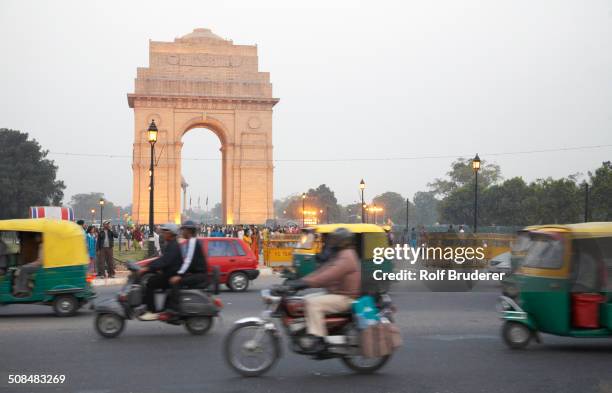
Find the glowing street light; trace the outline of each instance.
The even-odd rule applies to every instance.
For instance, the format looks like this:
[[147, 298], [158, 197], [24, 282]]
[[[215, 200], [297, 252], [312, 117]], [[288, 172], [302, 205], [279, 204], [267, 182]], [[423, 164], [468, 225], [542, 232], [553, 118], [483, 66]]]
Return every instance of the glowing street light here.
[[147, 130], [148, 139], [150, 146], [150, 165], [149, 174], [150, 178], [149, 189], [149, 230], [148, 253], [149, 257], [151, 257], [155, 254], [153, 238], [154, 218], [154, 167], [155, 145], [157, 141], [158, 133], [158, 129], [153, 118]]
[[362, 178], [359, 185], [361, 192], [362, 214], [362, 223], [365, 223], [365, 208], [366, 206], [364, 200], [364, 192], [366, 185], [364, 180]]
[[474, 203], [473, 232], [476, 233], [477, 231], [478, 204], [478, 172], [481, 166], [481, 161], [477, 153], [472, 162], [472, 168], [474, 172], [475, 176], [474, 189]]

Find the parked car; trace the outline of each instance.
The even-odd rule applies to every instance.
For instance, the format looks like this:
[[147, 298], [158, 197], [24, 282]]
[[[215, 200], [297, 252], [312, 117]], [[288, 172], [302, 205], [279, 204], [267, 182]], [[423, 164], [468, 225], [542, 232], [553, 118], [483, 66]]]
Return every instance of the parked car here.
[[[241, 292], [245, 291], [249, 288], [250, 281], [256, 279], [259, 275], [258, 264], [258, 260], [248, 245], [241, 239], [234, 238], [204, 237], [199, 237], [198, 239], [206, 256], [208, 264], [209, 274], [212, 274], [213, 268], [218, 267], [219, 271], [219, 284], [225, 284], [231, 291]], [[138, 264], [145, 267], [153, 258], [140, 261]]]

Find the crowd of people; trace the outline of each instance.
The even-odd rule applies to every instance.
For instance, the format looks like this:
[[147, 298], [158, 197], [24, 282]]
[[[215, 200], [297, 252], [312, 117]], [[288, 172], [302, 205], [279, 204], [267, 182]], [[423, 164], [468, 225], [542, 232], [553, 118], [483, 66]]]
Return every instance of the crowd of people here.
[[[113, 249], [116, 242], [127, 251], [132, 250], [140, 250], [146, 248], [144, 243], [149, 231], [148, 226], [134, 226], [112, 225], [110, 220], [104, 221], [101, 229], [93, 225], [87, 225], [82, 219], [76, 222], [85, 230], [87, 248], [90, 261], [89, 270], [100, 278], [108, 277], [112, 279], [115, 275], [115, 267]], [[252, 225], [197, 225], [197, 232], [199, 236], [208, 237], [229, 237], [242, 239], [246, 242], [257, 257], [262, 253], [263, 245], [267, 240], [276, 238], [285, 234], [298, 234], [300, 230], [297, 226], [285, 226], [271, 227]], [[163, 238], [159, 236], [160, 228], [156, 227], [153, 232], [156, 257], [161, 254]]]

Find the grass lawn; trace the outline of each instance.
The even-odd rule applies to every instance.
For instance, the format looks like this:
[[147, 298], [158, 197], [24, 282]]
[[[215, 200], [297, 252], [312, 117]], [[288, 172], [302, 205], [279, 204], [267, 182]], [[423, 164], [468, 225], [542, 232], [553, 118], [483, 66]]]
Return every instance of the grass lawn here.
[[125, 263], [129, 261], [138, 261], [146, 258], [147, 253], [146, 249], [142, 250], [136, 249], [137, 250], [132, 249], [126, 251], [124, 246], [120, 252], [118, 245], [115, 244], [113, 254], [114, 252], [114, 257], [118, 262]]

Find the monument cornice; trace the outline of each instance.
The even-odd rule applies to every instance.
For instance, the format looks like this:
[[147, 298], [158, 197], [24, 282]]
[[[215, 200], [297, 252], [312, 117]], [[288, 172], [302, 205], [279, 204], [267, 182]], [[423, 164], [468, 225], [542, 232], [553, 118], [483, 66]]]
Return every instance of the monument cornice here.
[[210, 96], [192, 96], [170, 95], [160, 95], [130, 93], [127, 95], [129, 108], [148, 108], [169, 107], [183, 109], [248, 109], [271, 108], [279, 102], [279, 98], [247, 97], [232, 97]]

